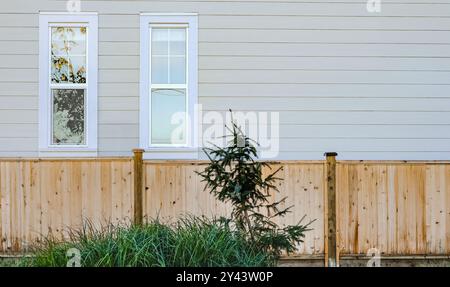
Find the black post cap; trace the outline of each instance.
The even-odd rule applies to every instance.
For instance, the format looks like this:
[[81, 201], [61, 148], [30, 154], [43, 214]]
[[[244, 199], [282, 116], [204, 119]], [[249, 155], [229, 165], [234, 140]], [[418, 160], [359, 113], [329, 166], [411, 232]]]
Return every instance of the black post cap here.
[[324, 156], [328, 157], [331, 156], [335, 156], [339, 155], [335, 152], [325, 152], [324, 155]]

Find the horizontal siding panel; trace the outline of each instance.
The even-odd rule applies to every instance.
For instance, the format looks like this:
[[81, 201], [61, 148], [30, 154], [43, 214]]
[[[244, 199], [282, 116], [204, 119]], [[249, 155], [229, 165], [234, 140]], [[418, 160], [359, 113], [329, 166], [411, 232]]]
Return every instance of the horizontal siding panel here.
[[[404, 139], [409, 138], [413, 139], [420, 138], [426, 139], [437, 138], [450, 138], [450, 125], [433, 126], [431, 129], [429, 125], [357, 125], [331, 125], [283, 125], [279, 126], [279, 134], [280, 138], [365, 138], [389, 138]], [[260, 128], [269, 131], [277, 127], [265, 126], [260, 126]]]
[[[279, 114], [279, 118], [280, 124], [312, 124], [316, 125], [323, 124], [346, 124], [350, 125], [355, 124], [377, 125], [406, 124], [448, 125], [450, 124], [450, 114], [447, 112], [394, 112], [374, 111], [372, 112], [360, 111], [282, 111]], [[224, 119], [228, 111], [221, 110], [217, 111]], [[203, 113], [209, 110], [203, 109]], [[239, 112], [239, 110], [235, 110], [232, 112]], [[274, 110], [273, 112], [279, 112]]]
[[353, 152], [364, 152], [401, 151], [423, 151], [425, 146], [429, 151], [435, 151], [450, 152], [450, 139], [379, 139], [297, 139], [284, 139], [280, 141], [280, 150], [285, 151], [328, 151], [330, 150], [338, 152], [350, 151]]
[[104, 111], [108, 110], [125, 111], [134, 111], [138, 112], [139, 108], [139, 98], [137, 97], [127, 97], [124, 96], [120, 97], [99, 97], [99, 110]]
[[4, 41], [8, 40], [9, 41], [38, 41], [39, 39], [39, 31], [38, 27], [0, 27], [0, 39]]
[[280, 57], [248, 56], [203, 56], [199, 58], [199, 70], [226, 70], [230, 69], [235, 70], [276, 70], [334, 70], [376, 70], [387, 71], [392, 70], [413, 71], [420, 70], [431, 71], [435, 70], [442, 71], [450, 71], [450, 58], [371, 58], [369, 57], [356, 59], [349, 57], [315, 57], [311, 58], [305, 57]]
[[38, 11], [66, 11], [66, 1], [44, 0], [37, 0], [33, 1], [23, 0], [16, 0], [14, 1], [7, 1], [8, 3], [3, 5], [1, 10], [2, 14], [21, 13], [35, 14]]
[[0, 123], [0, 135], [2, 135], [2, 138], [37, 138], [38, 136], [38, 124], [4, 124]]
[[[372, 43], [376, 44], [383, 43], [416, 43], [429, 44], [450, 43], [450, 31], [377, 31], [333, 30], [294, 30], [236, 29], [200, 29], [199, 34], [199, 42], [233, 43], [234, 42], [245, 43], [258, 42], [262, 43], [269, 42], [296, 43]], [[133, 32], [129, 31], [130, 35]]]
[[102, 70], [99, 74], [98, 82], [102, 83], [138, 83], [139, 81], [139, 70]]
[[320, 97], [335, 98], [358, 97], [373, 97], [377, 98], [388, 97], [398, 97], [402, 98], [423, 97], [427, 98], [436, 97], [448, 97], [450, 93], [450, 86], [434, 85], [409, 85], [405, 84], [401, 85], [389, 84], [380, 85], [358, 84], [285, 84], [254, 84], [250, 83], [244, 84], [228, 84], [225, 86], [219, 83], [213, 84], [208, 84], [204, 83], [199, 86], [199, 95], [207, 97], [274, 97], [278, 96], [287, 97], [312, 97], [316, 98]]
[[38, 143], [38, 138], [0, 138], [0, 150], [4, 152], [20, 152], [24, 151], [26, 152], [35, 151]]
[[[361, 98], [357, 99], [349, 98], [314, 98], [313, 96], [309, 98], [287, 98], [277, 97], [269, 98], [269, 97], [258, 99], [256, 102], [254, 98], [236, 97], [226, 97], [217, 98], [211, 97], [205, 98], [201, 98], [200, 102], [205, 110], [228, 110], [271, 111], [273, 110], [280, 111], [288, 110], [303, 111], [313, 110], [318, 111], [356, 111], [360, 110], [371, 111], [450, 111], [450, 98], [383, 98]], [[448, 117], [450, 120], [450, 112]]]
[[1, 96], [0, 99], [0, 109], [3, 113], [4, 110], [37, 110], [38, 108], [38, 97], [36, 96]]
[[139, 42], [99, 42], [99, 55], [102, 56], [139, 56]]
[[99, 27], [106, 28], [121, 28], [119, 29], [128, 28], [139, 28], [140, 22], [140, 17], [137, 13], [133, 15], [120, 14], [118, 15], [112, 15], [100, 14], [99, 17]]
[[39, 70], [37, 69], [0, 69], [0, 82], [37, 82], [38, 80], [39, 74]]
[[218, 70], [211, 70], [209, 71], [201, 71], [199, 74], [199, 81], [202, 83], [277, 83], [279, 84], [290, 83], [375, 83], [390, 84], [394, 83], [411, 84], [450, 84], [450, 72], [426, 72], [414, 71], [408, 72], [386, 71], [295, 71], [275, 70], [277, 71], [268, 70], [264, 71], [258, 70], [242, 71], [244, 70], [228, 70], [224, 71]]
[[18, 13], [13, 14], [3, 13], [5, 12], [1, 11], [0, 16], [0, 27], [13, 27], [17, 26], [26, 27], [31, 27], [35, 28], [38, 27], [39, 23], [39, 17], [38, 13], [28, 13], [16, 14]]
[[138, 138], [139, 136], [139, 128], [138, 124], [127, 124], [129, 125], [121, 124], [101, 124], [99, 125], [98, 134], [99, 138], [115, 138], [119, 140], [123, 138]]
[[99, 119], [99, 124], [138, 124], [138, 113], [135, 111], [99, 111], [98, 115]]
[[345, 111], [341, 112], [329, 111], [310, 111], [294, 112], [289, 111], [280, 113], [280, 123], [299, 124], [356, 124], [411, 124], [450, 124], [450, 114], [447, 112], [351, 112]]
[[[404, 139], [415, 139], [420, 138], [427, 139], [435, 138], [446, 139], [450, 139], [450, 125], [442, 125], [430, 127], [429, 125], [362, 125], [358, 124], [342, 125], [337, 124], [321, 125], [286, 125], [288, 124], [279, 125], [275, 124], [271, 125], [249, 125], [248, 122], [245, 126], [240, 120], [239, 124], [246, 134], [266, 132], [272, 138], [280, 138], [281, 140], [285, 138], [328, 138], [331, 140], [335, 138], [375, 138]], [[221, 131], [223, 135], [228, 134], [223, 124], [204, 124], [203, 131], [212, 128]]]
[[4, 82], [0, 82], [0, 96], [13, 96], [20, 95], [29, 96], [33, 95], [37, 96], [38, 94], [38, 83], [36, 82], [30, 83], [24, 82], [20, 83]]
[[316, 16], [318, 15], [302, 16], [256, 16], [242, 15], [244, 16], [230, 15], [225, 16], [219, 15], [210, 16], [208, 15], [200, 15], [199, 22], [201, 28], [236, 29], [319, 29], [327, 30], [344, 29], [356, 30], [360, 29], [371, 30], [447, 30], [450, 25], [450, 18], [440, 17], [431, 18], [425, 17], [385, 17], [381, 15], [377, 15], [377, 17], [355, 17], [349, 16], [336, 18], [332, 16]]
[[199, 43], [199, 53], [201, 56], [206, 55], [247, 56], [286, 56], [294, 57], [298, 56], [307, 57], [323, 56], [336, 57], [340, 56], [365, 57], [450, 57], [450, 49], [442, 45], [435, 45], [431, 44], [426, 46], [410, 44], [406, 45], [386, 44], [375, 45], [371, 44], [305, 44], [283, 43]]
[[5, 124], [26, 124], [30, 123], [34, 124], [38, 122], [38, 111], [36, 110], [2, 110], [0, 113], [0, 123]]
[[137, 83], [99, 83], [98, 92], [99, 96], [102, 97], [115, 97], [134, 96], [138, 97], [139, 95], [139, 84]]
[[102, 28], [100, 25], [99, 30], [99, 41], [102, 42], [139, 42], [140, 36], [139, 28], [138, 27], [134, 28]]
[[139, 69], [139, 56], [99, 56], [99, 68], [100, 70], [111, 69]]
[[0, 55], [0, 69], [6, 68], [15, 69], [20, 68], [33, 69], [37, 69], [38, 67], [38, 62], [39, 60], [37, 55]]
[[0, 48], [0, 54], [5, 55], [38, 55], [39, 45], [38, 46], [38, 41], [6, 41], [1, 43]]

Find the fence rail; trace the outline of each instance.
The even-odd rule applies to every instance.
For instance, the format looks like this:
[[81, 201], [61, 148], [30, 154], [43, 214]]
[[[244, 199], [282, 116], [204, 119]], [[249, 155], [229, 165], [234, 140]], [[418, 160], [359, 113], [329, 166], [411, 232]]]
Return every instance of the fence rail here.
[[[272, 195], [274, 200], [287, 196], [285, 206], [294, 206], [291, 213], [281, 220], [280, 224], [295, 224], [306, 214], [305, 221], [315, 219], [311, 231], [307, 233], [304, 243], [299, 246], [298, 253], [315, 255], [320, 254], [333, 257], [333, 234], [335, 238], [337, 255], [364, 254], [372, 247], [387, 255], [433, 255], [450, 253], [450, 164], [445, 162], [357, 162], [337, 161], [335, 168], [335, 209], [330, 211], [330, 169], [326, 161], [288, 161], [271, 163], [272, 168], [284, 167], [279, 176], [285, 179], [278, 183], [280, 192]], [[216, 201], [207, 191], [203, 191], [203, 184], [196, 172], [204, 169], [204, 162], [168, 161], [142, 161], [138, 159], [128, 158], [45, 160], [39, 159], [0, 159], [0, 253], [25, 252], [31, 243], [49, 234], [62, 238], [67, 235], [68, 228], [79, 228], [86, 218], [97, 227], [108, 222], [117, 223], [139, 218], [158, 217], [171, 220], [185, 213], [210, 216], [229, 214], [231, 207]], [[336, 225], [335, 232], [328, 227], [334, 219]], [[141, 207], [135, 208], [141, 202]]]

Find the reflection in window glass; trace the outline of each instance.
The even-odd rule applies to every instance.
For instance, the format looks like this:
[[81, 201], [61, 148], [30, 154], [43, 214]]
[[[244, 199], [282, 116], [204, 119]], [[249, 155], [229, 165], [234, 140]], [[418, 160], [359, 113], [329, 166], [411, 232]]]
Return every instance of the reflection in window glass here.
[[151, 95], [151, 138], [152, 144], [186, 144], [186, 97], [185, 90], [177, 89], [153, 89]]
[[52, 144], [61, 145], [84, 145], [86, 137], [85, 134], [85, 89], [53, 89], [52, 94]]
[[86, 83], [86, 40], [87, 32], [86, 27], [51, 27], [51, 83]]

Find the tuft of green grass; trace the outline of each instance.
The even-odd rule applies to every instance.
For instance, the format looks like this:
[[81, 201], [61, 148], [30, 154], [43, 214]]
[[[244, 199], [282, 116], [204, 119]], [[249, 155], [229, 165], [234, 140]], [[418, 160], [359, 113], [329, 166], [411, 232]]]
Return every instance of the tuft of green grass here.
[[50, 237], [34, 248], [34, 255], [30, 258], [23, 258], [20, 263], [23, 266], [50, 267], [61, 267], [66, 266], [69, 259], [66, 252], [72, 248], [78, 249], [81, 256], [81, 266], [86, 267], [227, 267], [240, 266], [244, 267], [261, 266], [273, 266], [276, 262], [270, 255], [255, 247], [242, 236], [232, 231], [225, 225], [216, 220], [211, 220], [201, 217], [194, 217], [190, 216], [182, 219], [171, 225], [163, 224], [158, 220], [152, 220], [147, 224], [140, 226], [131, 225], [127, 226], [114, 226], [110, 225], [97, 230], [91, 224], [87, 224], [80, 230], [71, 232], [68, 240], [60, 241]]
[[15, 267], [19, 266], [19, 262], [20, 263], [18, 258], [13, 258], [15, 257], [9, 258], [4, 258], [0, 257], [0, 267]]

